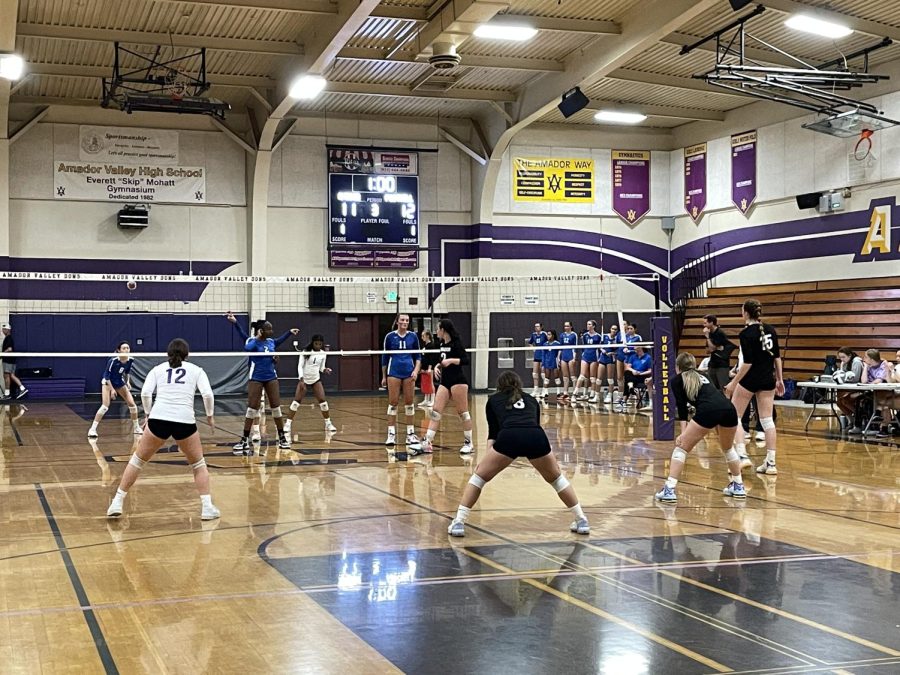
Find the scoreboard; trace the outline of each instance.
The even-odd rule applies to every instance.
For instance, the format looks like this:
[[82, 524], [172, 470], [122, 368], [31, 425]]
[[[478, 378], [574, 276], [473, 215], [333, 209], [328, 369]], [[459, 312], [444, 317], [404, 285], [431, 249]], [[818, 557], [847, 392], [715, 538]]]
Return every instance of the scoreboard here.
[[418, 176], [366, 173], [329, 173], [329, 241], [331, 245], [356, 245], [419, 246], [418, 195]]

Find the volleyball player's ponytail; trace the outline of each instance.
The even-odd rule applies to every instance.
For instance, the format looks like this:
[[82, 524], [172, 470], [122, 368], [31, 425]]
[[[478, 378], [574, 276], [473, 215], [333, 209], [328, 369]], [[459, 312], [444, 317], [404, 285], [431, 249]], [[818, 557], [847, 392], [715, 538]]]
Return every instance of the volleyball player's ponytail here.
[[499, 392], [505, 394], [507, 398], [506, 408], [508, 409], [523, 398], [522, 382], [519, 376], [514, 371], [505, 371], [499, 376], [498, 381], [497, 388]]
[[689, 401], [695, 401], [699, 393], [702, 383], [700, 374], [696, 371], [696, 361], [694, 356], [686, 351], [678, 354], [676, 361], [676, 366], [680, 372], [684, 384], [685, 392]]
[[253, 332], [253, 335], [256, 335], [262, 328], [267, 321], [264, 319], [260, 319], [250, 323], [250, 327]]
[[174, 338], [169, 344], [167, 348], [168, 362], [171, 368], [180, 367], [187, 358], [189, 354], [189, 345], [186, 340], [179, 338]]
[[750, 298], [743, 303], [742, 310], [747, 313], [751, 320], [759, 321], [762, 314], [762, 305], [758, 300]]

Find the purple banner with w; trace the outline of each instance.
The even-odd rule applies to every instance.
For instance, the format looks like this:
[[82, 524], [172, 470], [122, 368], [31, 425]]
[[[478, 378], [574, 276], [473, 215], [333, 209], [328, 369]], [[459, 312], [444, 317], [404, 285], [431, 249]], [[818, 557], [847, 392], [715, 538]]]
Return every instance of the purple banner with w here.
[[612, 150], [612, 184], [613, 188], [612, 205], [614, 212], [629, 224], [634, 224], [641, 220], [650, 210], [650, 165], [651, 153], [647, 151], [622, 151]]
[[757, 196], [757, 166], [756, 162], [757, 150], [757, 130], [731, 136], [731, 162], [732, 200], [734, 205], [746, 216]]
[[695, 223], [699, 222], [707, 202], [706, 188], [707, 180], [707, 143], [701, 143], [684, 149], [684, 191], [685, 209]]

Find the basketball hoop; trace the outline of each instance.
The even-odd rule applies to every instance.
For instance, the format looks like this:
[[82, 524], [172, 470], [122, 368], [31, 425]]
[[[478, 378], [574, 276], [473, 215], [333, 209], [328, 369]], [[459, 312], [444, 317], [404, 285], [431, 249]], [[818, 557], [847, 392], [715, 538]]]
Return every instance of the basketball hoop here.
[[173, 101], [178, 101], [182, 100], [186, 92], [186, 83], [181, 77], [177, 70], [171, 69], [166, 72], [165, 79], [165, 90]]
[[863, 129], [861, 132], [854, 148], [854, 158], [858, 161], [862, 161], [868, 158], [873, 147], [872, 138], [874, 131], [870, 129]]

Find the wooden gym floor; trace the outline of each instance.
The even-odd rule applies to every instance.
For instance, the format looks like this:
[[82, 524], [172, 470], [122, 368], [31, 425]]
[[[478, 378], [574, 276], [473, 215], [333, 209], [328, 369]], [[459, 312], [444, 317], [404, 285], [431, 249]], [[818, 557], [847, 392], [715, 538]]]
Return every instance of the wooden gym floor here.
[[[85, 437], [96, 403], [28, 403], [0, 408], [0, 673], [402, 672], [417, 673], [606, 673], [819, 672], [883, 674], [900, 672], [900, 455], [897, 444], [840, 440], [822, 420], [803, 433], [804, 409], [780, 408], [778, 477], [745, 474], [750, 496], [744, 504], [722, 497], [725, 469], [715, 440], [693, 452], [679, 487], [678, 507], [656, 507], [652, 497], [664, 478], [673, 444], [650, 441], [648, 416], [547, 406], [544, 425], [592, 523], [590, 538], [568, 533], [569, 515], [528, 464], [517, 463], [487, 486], [463, 540], [449, 540], [445, 529], [475, 464], [458, 456], [459, 419], [446, 411], [434, 456], [393, 462], [383, 446], [385, 397], [334, 397], [330, 405], [340, 433], [326, 440], [317, 408], [302, 407], [293, 452], [279, 452], [268, 442], [250, 459], [231, 456], [245, 402], [218, 401], [220, 429], [213, 437], [202, 427], [220, 521], [202, 523], [189, 469], [178, 452], [158, 453], [128, 497], [123, 519], [108, 522], [104, 513], [131, 450], [132, 438], [120, 404], [113, 405], [94, 448]], [[474, 396], [477, 446], [484, 445], [483, 396]]]

